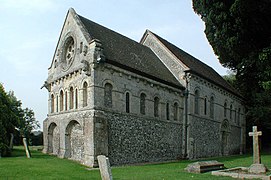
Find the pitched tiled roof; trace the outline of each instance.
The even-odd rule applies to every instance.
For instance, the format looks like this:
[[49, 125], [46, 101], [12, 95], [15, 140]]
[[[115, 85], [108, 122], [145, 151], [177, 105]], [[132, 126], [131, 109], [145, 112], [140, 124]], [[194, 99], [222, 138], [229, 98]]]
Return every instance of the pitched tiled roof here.
[[223, 88], [240, 97], [241, 97], [240, 92], [239, 94], [235, 88], [234, 88], [225, 80], [212, 68], [207, 65], [194, 57], [182, 50], [171, 43], [162, 38], [154, 33], [151, 32], [159, 41], [165, 45], [167, 49], [171, 51], [177, 58], [189, 68], [188, 72], [189, 71], [208, 80], [213, 83]]
[[83, 17], [79, 15], [78, 16], [92, 39], [96, 39], [100, 40], [104, 49], [104, 54], [106, 58], [106, 62], [126, 69], [133, 72], [137, 73], [152, 79], [175, 87], [183, 89], [184, 88], [159, 59], [152, 51], [151, 49], [143, 45], [120, 34], [98, 24]]

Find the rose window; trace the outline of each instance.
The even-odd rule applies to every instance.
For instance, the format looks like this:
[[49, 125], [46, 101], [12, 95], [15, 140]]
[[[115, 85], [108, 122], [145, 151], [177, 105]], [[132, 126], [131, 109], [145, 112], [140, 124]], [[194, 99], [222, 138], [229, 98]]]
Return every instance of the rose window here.
[[68, 70], [72, 63], [75, 55], [75, 42], [74, 40], [71, 36], [67, 38], [63, 46], [62, 61], [62, 68], [64, 71]]
[[66, 60], [67, 64], [70, 64], [73, 58], [74, 52], [75, 52], [74, 41], [73, 40], [70, 42], [69, 43], [66, 50]]

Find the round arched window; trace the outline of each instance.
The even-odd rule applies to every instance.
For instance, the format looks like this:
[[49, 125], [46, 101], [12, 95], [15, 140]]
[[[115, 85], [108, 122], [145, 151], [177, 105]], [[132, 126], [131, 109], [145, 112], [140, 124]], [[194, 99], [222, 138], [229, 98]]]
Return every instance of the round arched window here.
[[69, 68], [73, 61], [75, 54], [75, 42], [73, 38], [74, 37], [69, 36], [65, 41], [64, 45], [63, 46], [62, 62], [62, 66], [63, 70], [67, 70]]

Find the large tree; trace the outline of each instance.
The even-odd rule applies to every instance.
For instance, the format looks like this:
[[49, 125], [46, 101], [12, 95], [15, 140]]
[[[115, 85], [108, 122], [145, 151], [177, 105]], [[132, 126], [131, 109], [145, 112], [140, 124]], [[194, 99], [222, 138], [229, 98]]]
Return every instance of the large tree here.
[[14, 133], [15, 129], [15, 128], [18, 124], [18, 118], [14, 112], [13, 109], [12, 103], [9, 97], [5, 91], [3, 86], [0, 82], [0, 154], [1, 156], [5, 156], [9, 155], [10, 152], [9, 145], [11, 133]]
[[15, 141], [20, 144], [21, 144], [21, 137], [31, 138], [30, 137], [31, 131], [35, 129], [39, 128], [39, 123], [35, 119], [33, 110], [32, 110], [28, 108], [23, 109], [21, 101], [16, 98], [18, 97], [15, 96], [13, 91], [6, 93], [2, 84], [0, 82], [0, 155], [3, 156], [8, 156], [11, 150], [9, 146], [11, 135], [12, 134], [16, 135], [15, 136]]
[[251, 125], [258, 125], [265, 133], [264, 137], [271, 135], [271, 124], [269, 118], [271, 114], [271, 81], [271, 32], [270, 28], [271, 20], [271, 0], [192, 0], [194, 11], [201, 16], [202, 19], [205, 23], [205, 33], [207, 38], [219, 60], [222, 65], [236, 72], [236, 78], [239, 89], [244, 97], [248, 112], [247, 113], [247, 124], [249, 129], [251, 129]]

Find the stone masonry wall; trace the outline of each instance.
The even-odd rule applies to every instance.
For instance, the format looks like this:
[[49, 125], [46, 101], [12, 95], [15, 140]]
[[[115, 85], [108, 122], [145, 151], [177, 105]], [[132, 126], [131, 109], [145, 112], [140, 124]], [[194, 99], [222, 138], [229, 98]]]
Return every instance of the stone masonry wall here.
[[192, 120], [191, 119], [190, 134], [190, 142], [192, 137], [194, 142], [193, 146], [195, 147], [190, 147], [190, 154], [191, 158], [207, 157], [218, 156], [220, 155], [220, 148], [221, 144], [220, 139], [220, 123], [213, 121], [207, 120], [200, 117], [194, 116]]
[[175, 160], [181, 157], [182, 135], [182, 124], [179, 122], [166, 121], [160, 120], [153, 118], [144, 118], [137, 116], [123, 113], [119, 113], [107, 112], [106, 115], [108, 119], [109, 129], [108, 127], [109, 135], [109, 155], [110, 163], [114, 165], [125, 164], [137, 163], [144, 162], [155, 162], [160, 161]]

